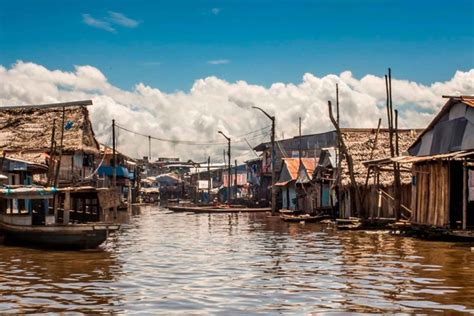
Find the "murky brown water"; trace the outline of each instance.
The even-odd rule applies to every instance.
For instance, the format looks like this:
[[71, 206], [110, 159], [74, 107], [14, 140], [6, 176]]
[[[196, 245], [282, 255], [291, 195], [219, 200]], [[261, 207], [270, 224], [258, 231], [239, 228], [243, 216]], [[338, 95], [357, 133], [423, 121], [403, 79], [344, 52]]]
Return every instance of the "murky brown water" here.
[[130, 223], [99, 251], [75, 252], [59, 252], [0, 246], [0, 312], [104, 312], [180, 314], [215, 314], [290, 313], [307, 314], [321, 312], [395, 312], [474, 311], [474, 253], [471, 249], [474, 245], [422, 241], [410, 238], [402, 238], [378, 232], [337, 232], [326, 226], [311, 224], [287, 224], [261, 214], [219, 215], [190, 215], [179, 213], [168, 213], [157, 208], [141, 208], [141, 214], [133, 217]]

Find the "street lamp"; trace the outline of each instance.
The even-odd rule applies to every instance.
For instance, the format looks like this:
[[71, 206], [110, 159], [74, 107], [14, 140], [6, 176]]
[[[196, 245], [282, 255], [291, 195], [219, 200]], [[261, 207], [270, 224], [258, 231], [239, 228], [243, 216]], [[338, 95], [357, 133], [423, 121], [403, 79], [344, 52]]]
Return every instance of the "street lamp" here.
[[276, 159], [275, 146], [275, 116], [272, 116], [259, 107], [255, 106], [252, 106], [252, 108], [259, 110], [264, 114], [272, 121], [271, 138], [271, 157], [272, 179], [272, 199], [271, 203], [272, 215], [276, 215], [276, 188], [275, 184], [276, 180], [275, 159]]
[[231, 138], [227, 137], [222, 131], [218, 131], [219, 135], [220, 134], [227, 139], [228, 143], [228, 185], [227, 200], [227, 204], [230, 204], [231, 192]]

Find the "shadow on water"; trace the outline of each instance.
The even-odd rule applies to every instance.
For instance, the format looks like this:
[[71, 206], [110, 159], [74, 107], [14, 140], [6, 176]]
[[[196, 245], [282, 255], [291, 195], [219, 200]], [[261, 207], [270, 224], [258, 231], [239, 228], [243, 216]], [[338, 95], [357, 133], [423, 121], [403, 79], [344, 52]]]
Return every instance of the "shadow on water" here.
[[430, 242], [394, 236], [381, 232], [337, 232], [329, 225], [285, 223], [274, 217], [267, 218], [264, 214], [200, 214], [172, 213], [157, 207], [142, 207], [133, 211], [131, 220], [97, 252], [50, 252], [32, 249], [0, 247], [0, 312], [50, 312], [67, 311], [93, 313], [107, 312], [179, 314], [278, 313], [358, 312], [363, 313], [397, 312], [418, 313], [474, 310], [474, 254], [469, 245], [440, 242]]

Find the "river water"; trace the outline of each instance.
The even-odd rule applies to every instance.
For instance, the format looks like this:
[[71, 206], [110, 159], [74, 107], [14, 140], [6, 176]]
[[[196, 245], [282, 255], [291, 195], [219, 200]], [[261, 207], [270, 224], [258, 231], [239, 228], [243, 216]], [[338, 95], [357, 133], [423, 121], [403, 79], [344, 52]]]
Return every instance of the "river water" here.
[[216, 214], [212, 215], [175, 213], [156, 207], [145, 207], [138, 210], [126, 226], [97, 251], [54, 251], [0, 246], [0, 313], [53, 312], [115, 313], [134, 314], [257, 314], [310, 314], [336, 312], [378, 313], [382, 312], [425, 313], [453, 311], [474, 312], [474, 248], [474, 244], [423, 241], [411, 238], [392, 236], [384, 232], [339, 232], [327, 225], [315, 224], [284, 223], [277, 218], [269, 218], [262, 214]]

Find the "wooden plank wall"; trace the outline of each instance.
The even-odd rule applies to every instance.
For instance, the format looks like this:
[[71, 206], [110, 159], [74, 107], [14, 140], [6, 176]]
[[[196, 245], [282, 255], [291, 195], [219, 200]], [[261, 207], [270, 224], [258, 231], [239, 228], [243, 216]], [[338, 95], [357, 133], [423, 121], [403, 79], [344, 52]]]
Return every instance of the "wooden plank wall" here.
[[[363, 207], [368, 217], [377, 217], [378, 211], [378, 195], [377, 188], [371, 184], [365, 191], [362, 185], [358, 188], [361, 190], [361, 194], [365, 194], [366, 196]], [[346, 218], [356, 216], [354, 206], [351, 202], [351, 197], [353, 198], [355, 193], [350, 191], [348, 187], [344, 187], [343, 194], [343, 198], [341, 212], [341, 217]], [[382, 199], [382, 205], [380, 213], [380, 217], [387, 218], [394, 218], [395, 216], [393, 211], [394, 203], [392, 200], [384, 196]], [[412, 200], [412, 191], [411, 184], [402, 184], [401, 189], [401, 203], [409, 208]], [[386, 187], [381, 187], [381, 189], [388, 193], [390, 196], [394, 197], [395, 193], [394, 185]]]
[[413, 213], [411, 221], [418, 224], [438, 226], [439, 227], [445, 227], [449, 225], [449, 166], [447, 162], [430, 162], [417, 164], [413, 166], [413, 173], [416, 177], [416, 184], [413, 189], [412, 209]]

